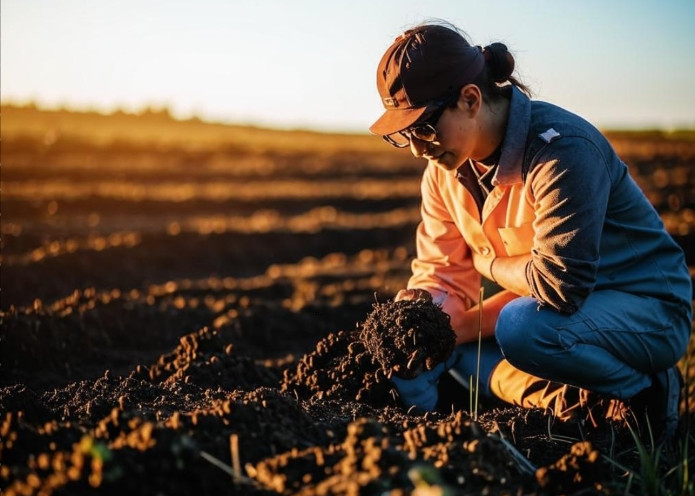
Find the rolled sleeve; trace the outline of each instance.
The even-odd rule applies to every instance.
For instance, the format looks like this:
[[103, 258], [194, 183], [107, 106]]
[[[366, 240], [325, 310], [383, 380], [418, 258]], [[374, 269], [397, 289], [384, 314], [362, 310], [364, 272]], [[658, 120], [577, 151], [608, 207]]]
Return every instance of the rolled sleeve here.
[[436, 178], [437, 172], [434, 165], [429, 165], [423, 177], [422, 186], [422, 204], [421, 211], [422, 219], [418, 227], [416, 241], [417, 256], [412, 265], [412, 276], [408, 283], [408, 288], [423, 288], [432, 294], [434, 301], [442, 304], [442, 309], [450, 316], [452, 326], [455, 330], [461, 327], [461, 319], [464, 312], [471, 307], [480, 284], [480, 276], [474, 269], [468, 246], [445, 205], [440, 194]]
[[533, 296], [543, 305], [547, 305], [563, 313], [574, 313], [595, 287], [600, 257], [599, 249], [611, 187], [611, 182], [605, 160], [599, 150], [588, 140], [576, 137], [564, 137], [549, 144], [540, 154], [527, 178], [534, 204], [535, 215], [534, 228], [535, 233], [531, 259], [526, 268], [526, 277]]

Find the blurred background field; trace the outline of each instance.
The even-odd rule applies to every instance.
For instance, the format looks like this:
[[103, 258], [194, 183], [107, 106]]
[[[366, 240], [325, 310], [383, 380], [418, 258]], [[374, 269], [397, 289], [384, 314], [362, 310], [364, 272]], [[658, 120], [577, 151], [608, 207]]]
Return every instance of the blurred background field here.
[[[3, 277], [2, 308], [29, 304], [35, 299], [54, 299], [84, 287], [132, 289], [178, 277], [232, 276], [260, 273], [274, 263], [298, 262], [303, 257], [339, 252], [350, 256], [366, 249], [398, 250], [413, 255], [413, 232], [419, 217], [419, 182], [423, 166], [405, 151], [396, 151], [374, 136], [277, 130], [174, 119], [166, 109], [147, 109], [137, 114], [40, 110], [33, 106], [2, 106], [2, 251]], [[607, 134], [639, 183], [693, 263], [695, 223], [695, 132], [615, 131]]]
[[261, 274], [274, 263], [294, 263], [306, 257], [321, 257], [334, 252], [354, 255], [369, 249], [402, 249], [411, 245], [412, 229], [418, 218], [418, 165], [404, 154], [394, 154], [373, 137], [275, 131], [170, 119], [166, 112], [146, 112], [141, 115], [46, 112], [32, 108], [2, 107], [2, 224], [3, 290], [2, 307], [31, 304], [35, 299], [57, 299], [84, 287], [128, 290], [183, 277], [234, 276]]

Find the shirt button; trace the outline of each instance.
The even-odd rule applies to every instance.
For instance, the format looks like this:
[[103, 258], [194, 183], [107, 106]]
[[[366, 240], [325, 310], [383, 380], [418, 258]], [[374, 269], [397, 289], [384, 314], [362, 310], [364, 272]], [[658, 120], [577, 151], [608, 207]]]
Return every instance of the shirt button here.
[[490, 254], [490, 248], [486, 246], [484, 246], [480, 248], [480, 253], [485, 256], [486, 256]]

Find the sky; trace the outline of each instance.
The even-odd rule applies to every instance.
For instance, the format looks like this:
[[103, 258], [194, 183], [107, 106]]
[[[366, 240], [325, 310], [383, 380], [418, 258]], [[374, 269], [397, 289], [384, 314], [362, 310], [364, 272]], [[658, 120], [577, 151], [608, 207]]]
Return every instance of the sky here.
[[168, 107], [175, 116], [279, 128], [302, 128], [323, 131], [364, 132], [383, 110], [375, 85], [376, 67], [384, 51], [402, 31], [429, 19], [445, 19], [465, 31], [473, 44], [483, 45], [502, 40], [515, 55], [519, 78], [533, 89], [535, 99], [553, 102], [587, 118], [601, 128], [695, 128], [695, 0], [350, 0], [1, 0], [0, 7], [0, 100], [24, 104], [31, 101], [48, 108], [64, 106], [81, 109], [138, 111], [147, 106]]

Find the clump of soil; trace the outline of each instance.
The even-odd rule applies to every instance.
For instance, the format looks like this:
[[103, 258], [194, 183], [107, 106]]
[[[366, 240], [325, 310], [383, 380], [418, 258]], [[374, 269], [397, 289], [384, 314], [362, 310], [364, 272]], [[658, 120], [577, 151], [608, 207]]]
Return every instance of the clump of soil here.
[[450, 356], [455, 346], [455, 335], [451, 327], [449, 316], [437, 304], [425, 299], [393, 301], [373, 304], [373, 309], [363, 324], [359, 339], [386, 375], [390, 377], [392, 372], [403, 378], [413, 378], [423, 371], [430, 370]]
[[373, 360], [372, 356], [358, 339], [359, 332], [340, 331], [328, 335], [317, 343], [315, 350], [303, 356], [294, 368], [285, 370], [280, 388], [281, 392], [290, 392], [300, 399], [357, 401], [379, 407], [396, 404], [392, 385], [382, 370]]

